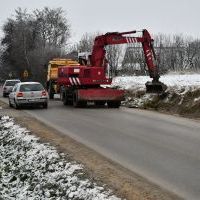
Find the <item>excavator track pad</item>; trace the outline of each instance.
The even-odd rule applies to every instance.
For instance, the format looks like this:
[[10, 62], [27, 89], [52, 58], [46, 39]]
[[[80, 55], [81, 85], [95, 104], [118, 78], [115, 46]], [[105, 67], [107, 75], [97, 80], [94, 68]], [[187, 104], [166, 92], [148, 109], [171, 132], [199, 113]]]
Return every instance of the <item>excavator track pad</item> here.
[[145, 83], [146, 87], [146, 92], [149, 93], [161, 93], [165, 92], [165, 91], [167, 88], [167, 86], [163, 83], [159, 81], [158, 82], [152, 81], [153, 82], [149, 81]]

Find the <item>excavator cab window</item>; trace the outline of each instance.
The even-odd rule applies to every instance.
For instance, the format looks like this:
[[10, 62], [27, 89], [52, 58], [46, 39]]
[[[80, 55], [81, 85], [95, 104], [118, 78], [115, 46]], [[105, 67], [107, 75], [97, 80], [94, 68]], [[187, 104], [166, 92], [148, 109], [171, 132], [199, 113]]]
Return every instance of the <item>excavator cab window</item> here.
[[83, 58], [79, 57], [79, 61], [80, 65], [84, 65], [83, 66], [87, 65], [87, 60]]

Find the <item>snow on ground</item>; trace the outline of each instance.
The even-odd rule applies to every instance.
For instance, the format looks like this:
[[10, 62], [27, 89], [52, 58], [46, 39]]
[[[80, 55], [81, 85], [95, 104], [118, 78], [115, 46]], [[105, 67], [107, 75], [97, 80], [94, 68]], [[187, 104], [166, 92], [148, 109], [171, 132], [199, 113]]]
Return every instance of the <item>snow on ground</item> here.
[[38, 138], [30, 134], [28, 130], [19, 126], [20, 125], [15, 124], [13, 119], [6, 116], [4, 116], [0, 118], [0, 173], [0, 199], [9, 200], [23, 200], [30, 199], [28, 200], [39, 199], [41, 200], [46, 199], [59, 200], [70, 199], [105, 200], [120, 200], [116, 196], [112, 195], [110, 190], [106, 190], [105, 187], [101, 187], [92, 181], [88, 179], [82, 165], [70, 160], [62, 154], [58, 153], [55, 148], [47, 144], [40, 143]]
[[[157, 110], [159, 106], [163, 105], [163, 108], [166, 107], [166, 103], [170, 104], [173, 110], [174, 103], [175, 104], [180, 107], [179, 111], [182, 112], [185, 107], [188, 107], [187, 112], [193, 112], [192, 108], [196, 106], [198, 110], [200, 101], [200, 74], [183, 74], [185, 75], [179, 74], [168, 74], [160, 77], [160, 81], [166, 85], [167, 85], [167, 89], [165, 92], [165, 97], [161, 97], [157, 94], [150, 93], [146, 93], [145, 82], [153, 80], [148, 76], [123, 76], [114, 78], [112, 86], [121, 88], [127, 90], [126, 95], [126, 99], [122, 104], [129, 107], [144, 108], [150, 108], [155, 107]], [[169, 110], [171, 109], [167, 108]]]
[[[160, 81], [167, 85], [167, 86], [174, 87], [174, 86], [176, 87], [195, 86], [200, 87], [200, 74], [196, 74], [180, 75], [174, 74], [176, 75], [170, 74], [166, 75], [161, 76]], [[118, 86], [124, 89], [136, 89], [138, 90], [143, 89], [141, 90], [145, 89], [145, 84], [147, 81], [151, 81], [151, 78], [148, 76], [120, 76], [122, 77], [117, 77], [113, 79], [113, 83], [112, 86]]]

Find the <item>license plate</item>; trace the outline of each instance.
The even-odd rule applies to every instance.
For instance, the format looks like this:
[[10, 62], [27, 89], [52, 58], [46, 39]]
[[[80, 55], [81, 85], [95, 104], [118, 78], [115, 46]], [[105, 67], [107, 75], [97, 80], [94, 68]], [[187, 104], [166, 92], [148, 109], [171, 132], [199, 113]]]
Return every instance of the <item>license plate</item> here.
[[33, 99], [30, 99], [27, 101], [31, 102], [35, 102], [37, 100]]

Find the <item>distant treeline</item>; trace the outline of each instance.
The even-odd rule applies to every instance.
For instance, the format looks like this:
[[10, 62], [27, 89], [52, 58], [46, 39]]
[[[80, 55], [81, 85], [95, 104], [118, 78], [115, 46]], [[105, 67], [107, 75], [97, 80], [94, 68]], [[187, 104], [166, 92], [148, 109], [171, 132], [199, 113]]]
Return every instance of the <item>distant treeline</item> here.
[[[186, 37], [183, 35], [176, 35], [172, 36], [161, 34], [158, 35], [154, 36], [154, 47], [156, 52], [158, 65], [161, 73], [165, 73], [169, 71], [187, 72], [188, 71], [196, 72], [200, 72], [200, 39], [194, 39], [191, 37]], [[127, 48], [124, 59], [122, 65], [121, 73], [128, 73], [145, 74], [147, 70], [146, 65], [144, 61], [144, 57], [141, 46], [137, 45], [134, 45]]]
[[[14, 17], [7, 19], [3, 26], [3, 31], [4, 35], [1, 39], [0, 58], [0, 79], [13, 78], [19, 78], [23, 79], [23, 73], [26, 69], [29, 74], [28, 79], [45, 82], [47, 65], [49, 60], [56, 57], [68, 57], [73, 56], [73, 59], [77, 59], [78, 52], [85, 52], [91, 51], [95, 36], [101, 33], [85, 33], [80, 40], [74, 44], [70, 44], [71, 29], [70, 24], [65, 12], [60, 8], [51, 9], [46, 7], [41, 10], [37, 9], [30, 13], [19, 8], [15, 11]], [[158, 60], [158, 63], [161, 73], [165, 73], [169, 71], [200, 71], [200, 40], [182, 35], [177, 35], [171, 36], [163, 34], [154, 35], [154, 44]], [[141, 44], [134, 44], [125, 48], [124, 46], [116, 45], [106, 46], [107, 56], [111, 71], [115, 75], [120, 74], [146, 74], [147, 70], [141, 46]]]

